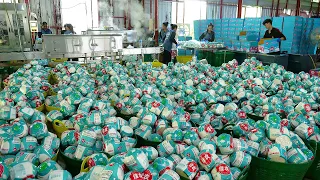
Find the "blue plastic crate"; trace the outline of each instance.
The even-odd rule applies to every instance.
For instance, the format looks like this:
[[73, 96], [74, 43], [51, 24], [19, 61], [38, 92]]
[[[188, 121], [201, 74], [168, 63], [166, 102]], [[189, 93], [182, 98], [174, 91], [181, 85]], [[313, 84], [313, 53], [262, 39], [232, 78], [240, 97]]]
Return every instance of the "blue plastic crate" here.
[[186, 36], [185, 39], [186, 37], [186, 41], [192, 40], [192, 36]]
[[178, 36], [178, 41], [186, 41], [186, 37], [184, 36]]
[[181, 56], [182, 55], [186, 55], [186, 50], [182, 49], [178, 49], [178, 55]]
[[192, 50], [186, 50], [185, 56], [186, 55], [193, 55], [193, 54]]

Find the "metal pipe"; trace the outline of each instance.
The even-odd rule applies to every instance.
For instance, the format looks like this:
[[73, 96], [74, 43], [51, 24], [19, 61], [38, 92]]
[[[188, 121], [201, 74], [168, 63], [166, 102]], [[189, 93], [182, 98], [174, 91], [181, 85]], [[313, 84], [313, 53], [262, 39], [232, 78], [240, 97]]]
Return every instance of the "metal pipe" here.
[[288, 9], [288, 0], [286, 0], [285, 9]]
[[223, 9], [223, 0], [220, 0], [220, 19], [224, 18], [223, 17], [223, 11], [222, 13]]
[[295, 16], [299, 16], [300, 14], [300, 9], [301, 5], [300, 2], [301, 4], [300, 0], [297, 0], [296, 7], [296, 12]]
[[242, 6], [243, 0], [238, 0], [238, 7], [237, 18], [241, 18], [242, 8]]
[[273, 13], [274, 5], [274, 0], [272, 0], [272, 5], [270, 15], [270, 17], [273, 17]]
[[155, 0], [155, 44], [157, 47], [158, 43], [158, 38], [159, 34], [157, 33], [159, 33], [158, 30], [158, 0]]
[[279, 10], [280, 0], [277, 1], [276, 12], [276, 17], [280, 16], [279, 15]]

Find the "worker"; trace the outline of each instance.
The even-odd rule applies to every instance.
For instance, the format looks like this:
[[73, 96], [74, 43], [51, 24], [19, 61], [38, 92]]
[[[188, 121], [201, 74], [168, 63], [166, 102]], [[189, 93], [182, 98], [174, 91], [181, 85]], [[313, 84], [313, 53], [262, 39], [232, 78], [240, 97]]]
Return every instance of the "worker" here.
[[70, 24], [65, 24], [64, 26], [65, 30], [64, 34], [76, 34], [73, 29], [73, 26]]
[[177, 25], [175, 24], [171, 24], [171, 28], [170, 33], [167, 33], [165, 38], [163, 46], [164, 48], [164, 57], [163, 61], [166, 65], [167, 64], [171, 61], [171, 52], [173, 43], [177, 45], [178, 45], [177, 41], [175, 39], [177, 29]]
[[41, 38], [43, 34], [52, 34], [52, 32], [48, 27], [47, 22], [43, 22], [41, 28], [41, 32], [38, 33], [39, 38]]
[[210, 23], [207, 28], [207, 31], [202, 34], [199, 39], [201, 40], [199, 41], [204, 41], [213, 42], [215, 39], [215, 34], [213, 30], [213, 26], [214, 28], [213, 24]]
[[166, 37], [166, 34], [171, 32], [168, 30], [168, 22], [164, 22], [162, 25], [162, 28], [160, 32], [160, 42], [163, 43]]
[[279, 29], [273, 27], [272, 25], [272, 21], [271, 19], [267, 19], [265, 20], [264, 20], [263, 24], [266, 28], [267, 29], [265, 33], [263, 38], [274, 38], [278, 39], [279, 43], [282, 40], [286, 40], [286, 38], [283, 34]]

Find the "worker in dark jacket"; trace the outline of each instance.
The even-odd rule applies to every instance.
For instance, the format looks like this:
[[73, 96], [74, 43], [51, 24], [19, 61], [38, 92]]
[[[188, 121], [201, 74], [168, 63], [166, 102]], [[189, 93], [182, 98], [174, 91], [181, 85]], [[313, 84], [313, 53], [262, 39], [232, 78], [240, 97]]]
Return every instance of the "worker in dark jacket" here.
[[52, 34], [52, 32], [48, 27], [48, 26], [47, 22], [43, 22], [41, 28], [41, 32], [38, 33], [38, 36], [41, 38], [43, 34]]
[[171, 24], [171, 29], [170, 33], [166, 34], [166, 38], [165, 38], [163, 46], [164, 48], [164, 58], [163, 62], [166, 64], [168, 64], [171, 60], [171, 55], [172, 45], [173, 43], [177, 45], [177, 41], [175, 39], [177, 29], [177, 25], [173, 24]]
[[199, 41], [204, 41], [213, 42], [215, 39], [215, 34], [213, 30], [213, 24], [209, 24], [207, 28], [207, 31], [202, 34], [199, 39], [201, 40]]
[[270, 19], [266, 19], [263, 23], [263, 24], [267, 29], [263, 38], [275, 38], [279, 40], [279, 42], [282, 40], [286, 40], [286, 38], [283, 34], [279, 29], [273, 27], [272, 24], [272, 20]]
[[164, 43], [165, 37], [166, 39], [166, 34], [171, 32], [168, 30], [168, 22], [164, 22], [162, 25], [162, 28], [160, 32], [160, 37], [159, 35], [160, 41], [158, 42]]

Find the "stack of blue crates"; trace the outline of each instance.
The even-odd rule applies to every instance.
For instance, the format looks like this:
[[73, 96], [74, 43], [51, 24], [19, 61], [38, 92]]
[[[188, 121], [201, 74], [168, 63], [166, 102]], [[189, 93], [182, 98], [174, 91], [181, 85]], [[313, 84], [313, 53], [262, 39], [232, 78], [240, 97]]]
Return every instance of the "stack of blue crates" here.
[[209, 24], [213, 24], [214, 26], [214, 20], [212, 19], [208, 19], [206, 20], [195, 20], [194, 23], [194, 38], [197, 40], [199, 40], [199, 38], [201, 35], [203, 33], [208, 30], [207, 29], [207, 28]]
[[273, 17], [272, 21], [272, 25], [273, 27], [279, 29], [282, 33], [283, 27], [283, 17]]
[[247, 18], [244, 20], [244, 24], [243, 29], [245, 31], [255, 31], [260, 32], [260, 30], [261, 18]]
[[228, 35], [228, 39], [233, 40], [238, 40], [236, 32], [236, 20], [238, 19], [234, 18], [230, 18], [232, 19], [229, 19], [229, 24]]
[[201, 21], [203, 20], [195, 20], [194, 23], [194, 37], [197, 41], [200, 36], [202, 32], [200, 30], [200, 25], [202, 22]]
[[287, 51], [288, 53], [297, 54], [299, 53], [300, 49], [300, 45], [302, 36], [303, 28], [303, 17], [291, 16], [293, 17], [287, 16], [289, 17], [284, 17], [283, 26], [283, 34], [286, 36], [287, 40], [282, 42], [281, 45], [281, 50], [283, 51]]
[[222, 21], [221, 19], [217, 19], [215, 20], [214, 21], [214, 26], [215, 38], [218, 39], [222, 39], [222, 33], [221, 35], [222, 31]]
[[222, 27], [221, 31], [222, 29], [221, 36], [222, 34], [222, 39], [229, 39], [229, 33], [228, 35], [229, 29], [229, 19], [222, 19]]
[[239, 35], [242, 30], [243, 32], [244, 20], [245, 19], [236, 19], [236, 25], [235, 23], [236, 29], [236, 34], [238, 34]]
[[233, 19], [229, 19], [229, 27], [228, 31], [229, 39], [236, 40], [238, 40], [238, 37], [241, 31], [243, 31], [243, 25], [244, 21], [243, 19], [231, 18]]
[[298, 53], [303, 54], [308, 54], [309, 47], [313, 45], [310, 43], [310, 39], [309, 38], [313, 28], [314, 19], [310, 18], [304, 18], [303, 21], [303, 29], [300, 45], [300, 52]]

